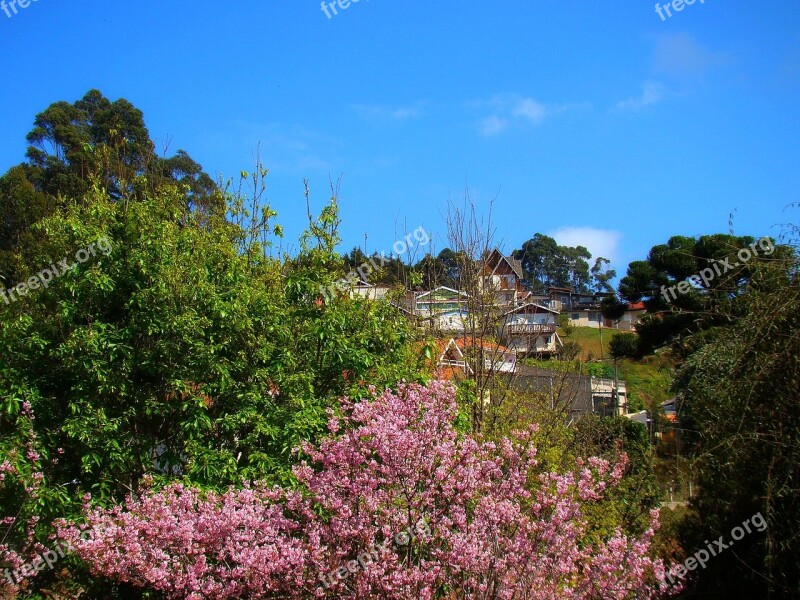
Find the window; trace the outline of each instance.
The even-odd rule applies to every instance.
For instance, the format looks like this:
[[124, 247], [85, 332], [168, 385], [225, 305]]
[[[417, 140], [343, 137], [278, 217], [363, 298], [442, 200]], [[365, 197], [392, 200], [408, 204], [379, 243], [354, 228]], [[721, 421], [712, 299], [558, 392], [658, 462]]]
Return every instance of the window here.
[[571, 316], [572, 320], [578, 320], [580, 319], [580, 315], [577, 313], [573, 313]]
[[545, 338], [545, 344], [550, 345], [552, 341], [552, 336], [549, 336]]

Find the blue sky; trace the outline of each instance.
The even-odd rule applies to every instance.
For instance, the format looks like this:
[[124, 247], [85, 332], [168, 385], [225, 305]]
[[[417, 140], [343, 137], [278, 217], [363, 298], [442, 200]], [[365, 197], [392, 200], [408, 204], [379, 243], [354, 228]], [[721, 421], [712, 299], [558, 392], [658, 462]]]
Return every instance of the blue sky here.
[[400, 229], [422, 226], [434, 236], [436, 251], [446, 246], [443, 217], [448, 200], [460, 201], [466, 188], [482, 210], [494, 199], [493, 218], [505, 250], [512, 250], [539, 231], [612, 258], [619, 272], [667, 237], [727, 231], [731, 211], [736, 233], [758, 236], [777, 233], [774, 225], [799, 219], [784, 207], [800, 200], [800, 6], [795, 0], [759, 3], [736, 0], [699, 0], [662, 22], [651, 1], [590, 3], [580, 0], [510, 2], [363, 0], [327, 19], [318, 0], [160, 1], [37, 0], [10, 18], [0, 11], [0, 46], [5, 94], [0, 95], [0, 170], [22, 161], [33, 116], [57, 100], [75, 101], [95, 87], [113, 100], [123, 96], [143, 111], [152, 137], [187, 151], [212, 174], [231, 176], [251, 167], [257, 144], [270, 171], [269, 198], [291, 240], [304, 228], [303, 178], [309, 178], [316, 209], [327, 199], [329, 178], [343, 177], [341, 191], [343, 250], [366, 243], [371, 250], [390, 250]]

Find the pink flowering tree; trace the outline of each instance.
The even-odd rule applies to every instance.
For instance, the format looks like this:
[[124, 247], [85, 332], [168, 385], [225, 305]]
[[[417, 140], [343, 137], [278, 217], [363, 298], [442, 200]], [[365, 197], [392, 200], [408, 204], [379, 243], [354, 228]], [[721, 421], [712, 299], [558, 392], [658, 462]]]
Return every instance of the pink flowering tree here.
[[41, 510], [42, 506], [56, 509], [62, 505], [63, 491], [50, 489], [46, 484], [46, 471], [58, 462], [57, 456], [47, 460], [34, 430], [35, 417], [30, 401], [16, 399], [5, 403], [7, 413], [0, 416], [0, 517], [0, 598], [15, 597], [25, 590], [29, 581], [40, 573], [43, 564], [42, 555], [52, 551], [51, 545], [47, 543], [47, 536], [40, 524], [42, 514], [47, 515], [47, 510]]
[[284, 490], [259, 484], [217, 495], [176, 485], [129, 499], [123, 508], [87, 510], [86, 525], [62, 524], [60, 533], [97, 576], [165, 593], [172, 598], [537, 598], [650, 598], [665, 592], [663, 564], [647, 557], [653, 530], [634, 540], [618, 532], [599, 544], [591, 542], [583, 507], [601, 499], [605, 491], [619, 481], [625, 468], [596, 458], [581, 464], [576, 472], [561, 474], [540, 472], [529, 432], [496, 444], [457, 434], [453, 426], [457, 409], [452, 386], [438, 381], [427, 386], [405, 385], [358, 402], [343, 400], [343, 417], [329, 419], [330, 436], [318, 447], [302, 447], [305, 460], [295, 468], [298, 490]]

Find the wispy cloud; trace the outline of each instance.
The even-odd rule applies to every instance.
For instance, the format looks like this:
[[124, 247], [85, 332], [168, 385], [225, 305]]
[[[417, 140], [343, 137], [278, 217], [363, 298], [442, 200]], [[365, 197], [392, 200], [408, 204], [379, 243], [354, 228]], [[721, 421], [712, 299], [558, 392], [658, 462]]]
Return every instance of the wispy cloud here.
[[732, 57], [724, 53], [714, 52], [703, 47], [692, 35], [685, 33], [659, 35], [656, 40], [653, 57], [655, 71], [664, 75], [678, 79], [701, 76], [713, 68], [726, 65], [732, 62]]
[[513, 124], [522, 124], [537, 125], [554, 116], [569, 111], [591, 109], [591, 104], [585, 103], [551, 104], [545, 104], [531, 97], [527, 97], [516, 94], [498, 94], [487, 100], [472, 104], [481, 109], [488, 109], [493, 113], [477, 121], [477, 129], [481, 135], [488, 137], [500, 134]]
[[622, 236], [620, 232], [613, 230], [609, 230], [590, 227], [566, 226], [547, 234], [561, 245], [573, 247], [578, 246], [584, 246], [592, 253], [593, 258], [604, 257], [614, 262], [618, 259], [619, 244]]
[[621, 101], [617, 105], [617, 109], [625, 111], [632, 111], [639, 110], [657, 103], [663, 99], [666, 93], [666, 89], [663, 84], [655, 81], [648, 81], [643, 84], [642, 93], [638, 96]]
[[481, 135], [488, 137], [496, 135], [505, 130], [508, 126], [508, 121], [498, 116], [492, 115], [481, 120], [478, 124], [478, 129]]
[[424, 102], [419, 102], [411, 106], [393, 106], [373, 104], [354, 104], [350, 106], [360, 117], [367, 120], [386, 119], [401, 121], [416, 118], [422, 115]]
[[538, 123], [544, 120], [548, 114], [547, 108], [542, 104], [531, 98], [520, 98], [515, 104], [513, 108], [512, 114], [517, 117], [520, 117], [532, 123]]

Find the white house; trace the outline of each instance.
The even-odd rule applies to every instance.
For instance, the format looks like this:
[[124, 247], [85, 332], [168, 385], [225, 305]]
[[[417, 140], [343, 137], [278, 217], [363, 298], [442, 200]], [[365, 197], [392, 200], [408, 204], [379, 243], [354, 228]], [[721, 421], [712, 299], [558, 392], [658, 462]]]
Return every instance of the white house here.
[[391, 289], [387, 286], [377, 285], [373, 285], [363, 280], [359, 280], [350, 290], [350, 298], [359, 297], [371, 300], [379, 300], [385, 298]]
[[443, 286], [433, 290], [416, 295], [414, 299], [414, 315], [429, 321], [433, 330], [444, 332], [463, 332], [468, 315], [467, 305], [468, 295], [464, 292]]
[[637, 303], [628, 304], [625, 314], [619, 322], [617, 328], [623, 331], [631, 331], [635, 330], [635, 327], [646, 314], [647, 312], [646, 305], [642, 302]]
[[522, 355], [554, 356], [560, 353], [563, 344], [556, 331], [558, 312], [547, 307], [532, 303], [529, 303], [509, 311], [500, 316], [498, 336], [510, 348]]
[[448, 341], [439, 340], [440, 354], [437, 365], [441, 368], [448, 368], [461, 370], [465, 374], [474, 373], [468, 363], [465, 353], [471, 353], [474, 359], [481, 358], [474, 353], [481, 353], [483, 360], [484, 368], [487, 372], [506, 373], [515, 373], [517, 368], [517, 355], [514, 350], [499, 344], [477, 340], [473, 343], [469, 340], [465, 340], [461, 338], [452, 338]]

